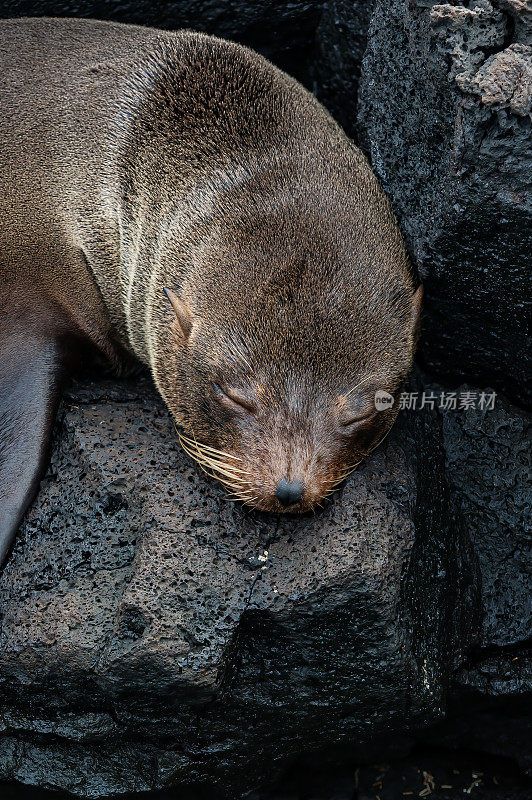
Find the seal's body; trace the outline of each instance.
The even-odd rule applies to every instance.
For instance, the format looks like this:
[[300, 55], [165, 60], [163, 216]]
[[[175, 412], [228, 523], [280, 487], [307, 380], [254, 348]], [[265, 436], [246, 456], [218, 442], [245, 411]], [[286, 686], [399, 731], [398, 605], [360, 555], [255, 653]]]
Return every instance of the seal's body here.
[[377, 388], [396, 394], [411, 365], [419, 303], [400, 235], [387, 201], [365, 159], [312, 96], [295, 81], [245, 47], [191, 32], [171, 32], [85, 20], [28, 19], [3, 21], [0, 28], [0, 284], [0, 562], [38, 482], [57, 402], [61, 373], [79, 342], [90, 342], [115, 364], [132, 356], [150, 366], [158, 388], [177, 422], [184, 427], [183, 446], [245, 501], [260, 509], [300, 511], [313, 507], [382, 438], [394, 420], [394, 408], [377, 414], [372, 399]]

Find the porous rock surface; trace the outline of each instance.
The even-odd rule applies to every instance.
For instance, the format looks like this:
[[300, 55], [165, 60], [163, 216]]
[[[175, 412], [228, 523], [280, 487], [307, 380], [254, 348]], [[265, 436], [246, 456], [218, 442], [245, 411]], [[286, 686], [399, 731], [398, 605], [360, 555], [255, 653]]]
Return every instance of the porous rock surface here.
[[63, 404], [50, 467], [0, 579], [0, 777], [62, 788], [89, 797], [184, 783], [208, 784], [231, 798], [253, 787], [297, 753], [333, 744], [349, 744], [353, 753], [377, 735], [408, 731], [438, 719], [442, 712], [442, 692], [449, 666], [468, 637], [476, 613], [469, 551], [455, 526], [446, 528], [447, 501], [437, 476], [444, 457], [438, 442], [438, 422], [413, 415], [404, 420], [321, 513], [297, 518], [260, 515], [225, 500], [223, 489], [202, 474], [180, 449], [169, 414], [150, 386], [141, 382], [78, 388]]
[[[477, 407], [461, 413], [442, 411], [444, 445], [446, 454], [446, 472], [460, 514], [465, 521], [481, 570], [483, 619], [477, 646], [481, 648], [507, 648], [526, 643], [532, 630], [532, 603], [530, 599], [530, 494], [529, 489], [531, 416], [498, 397], [492, 410], [483, 412]], [[461, 386], [461, 391], [473, 391], [472, 386]]]
[[361, 139], [375, 170], [391, 198], [415, 264], [425, 285], [425, 322], [422, 334], [422, 350], [425, 365], [449, 381], [464, 378], [478, 386], [489, 385], [508, 394], [520, 404], [529, 403], [530, 350], [527, 338], [528, 277], [532, 242], [532, 162], [531, 129], [532, 84], [531, 7], [525, 0], [472, 0], [467, 2], [437, 3], [424, 0], [374, 0], [359, 92], [358, 116]]
[[[462, 520], [478, 561], [481, 623], [474, 645], [454, 676], [447, 712], [448, 718], [424, 736], [435, 744], [468, 749], [514, 759], [525, 772], [532, 775], [532, 651], [530, 645], [532, 626], [531, 575], [532, 539], [530, 527], [530, 416], [498, 396], [493, 410], [483, 412], [473, 408], [464, 413], [442, 412], [446, 468], [455, 510]], [[463, 386], [462, 390], [471, 391], [473, 387]]]

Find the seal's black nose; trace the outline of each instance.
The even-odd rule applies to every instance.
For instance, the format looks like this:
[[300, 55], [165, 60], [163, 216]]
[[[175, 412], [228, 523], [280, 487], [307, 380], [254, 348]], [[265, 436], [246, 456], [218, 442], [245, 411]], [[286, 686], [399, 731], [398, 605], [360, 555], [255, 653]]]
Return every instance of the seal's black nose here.
[[287, 506], [300, 502], [303, 496], [304, 487], [300, 481], [289, 481], [283, 478], [279, 483], [276, 492], [276, 496], [282, 505]]

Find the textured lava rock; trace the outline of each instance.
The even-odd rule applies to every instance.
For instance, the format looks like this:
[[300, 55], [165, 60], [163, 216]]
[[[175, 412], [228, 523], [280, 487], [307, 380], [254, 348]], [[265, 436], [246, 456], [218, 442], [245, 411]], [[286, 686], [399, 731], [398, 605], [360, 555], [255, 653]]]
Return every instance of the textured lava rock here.
[[529, 11], [521, 0], [475, 0], [442, 5], [424, 0], [375, 0], [363, 65], [359, 107], [360, 132], [374, 168], [391, 197], [412, 254], [426, 287], [425, 322], [421, 345], [426, 365], [449, 379], [467, 378], [477, 385], [491, 384], [522, 403], [529, 401], [527, 390], [530, 366], [526, 321], [532, 224], [530, 121], [532, 77]]
[[[528, 477], [530, 473], [530, 442], [531, 417], [498, 397], [493, 410], [482, 411], [477, 407], [461, 413], [446, 411], [442, 412], [447, 475], [460, 513], [466, 524], [481, 570], [483, 620], [479, 646], [483, 648], [516, 646], [528, 639], [532, 630], [532, 606], [530, 599], [531, 540]], [[461, 391], [474, 391], [472, 387], [462, 386]]]
[[353, 753], [374, 737], [425, 725], [442, 715], [442, 691], [450, 665], [470, 635], [475, 610], [470, 555], [458, 525], [448, 526], [447, 499], [439, 478], [444, 458], [436, 419], [410, 414], [321, 513], [293, 519], [257, 514], [225, 500], [222, 488], [205, 478], [179, 448], [168, 412], [148, 384], [127, 384], [75, 391], [63, 406], [50, 466], [37, 499], [26, 518], [0, 581], [1, 778], [64, 788], [88, 797], [183, 783], [208, 784], [233, 797], [254, 786], [296, 753], [332, 745], [348, 745]]
[[528, 478], [530, 471], [530, 417], [499, 397], [492, 411], [469, 410], [464, 413], [443, 412], [443, 432], [446, 451], [446, 469], [458, 515], [464, 520], [478, 561], [480, 576], [482, 621], [478, 639], [465, 662], [456, 673], [446, 721], [438, 725], [427, 735], [431, 741], [458, 749], [467, 748], [512, 758], [525, 770], [532, 774], [531, 742], [532, 738], [532, 652], [530, 648], [530, 634], [532, 630], [532, 605], [530, 599], [532, 548]]

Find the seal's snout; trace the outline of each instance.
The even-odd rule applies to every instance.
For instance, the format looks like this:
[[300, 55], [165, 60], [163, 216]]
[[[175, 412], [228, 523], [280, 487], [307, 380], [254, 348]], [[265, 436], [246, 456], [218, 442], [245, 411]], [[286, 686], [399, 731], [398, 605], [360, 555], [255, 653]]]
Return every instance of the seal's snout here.
[[283, 478], [279, 483], [276, 490], [276, 497], [283, 506], [289, 506], [301, 502], [304, 492], [304, 484], [300, 481], [290, 481], [285, 478]]

